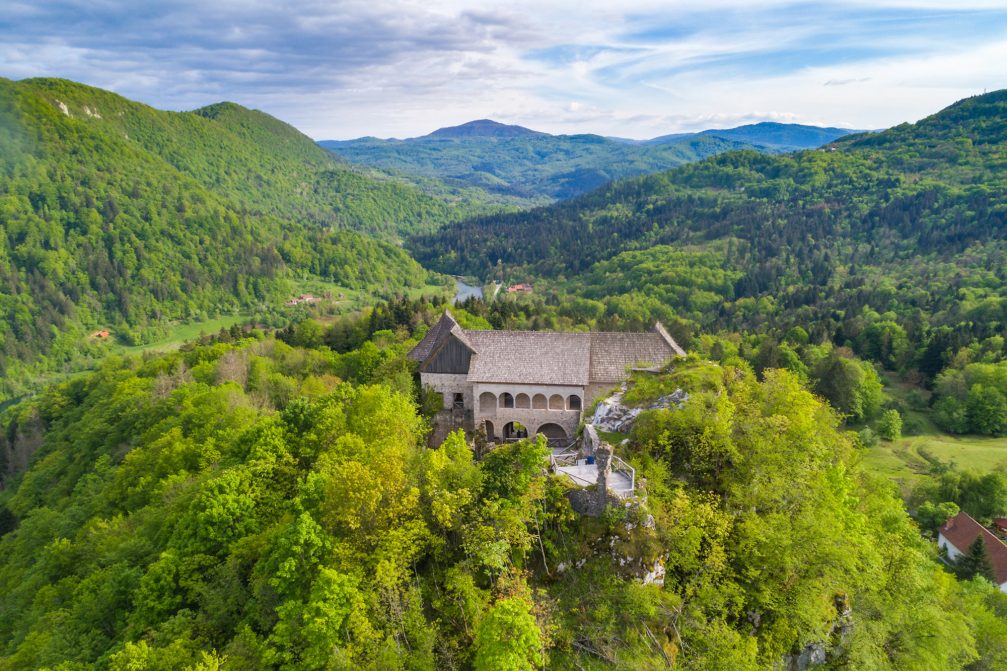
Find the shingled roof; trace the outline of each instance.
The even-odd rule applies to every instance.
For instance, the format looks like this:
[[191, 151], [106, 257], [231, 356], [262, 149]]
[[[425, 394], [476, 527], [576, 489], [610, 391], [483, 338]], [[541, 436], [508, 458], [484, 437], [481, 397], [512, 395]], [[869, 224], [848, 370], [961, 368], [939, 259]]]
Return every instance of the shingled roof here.
[[677, 354], [657, 332], [647, 333], [597, 332], [591, 334], [590, 369], [590, 382], [606, 383], [617, 382], [625, 378], [626, 369], [635, 366], [653, 366], [661, 364]]
[[948, 519], [947, 523], [939, 529], [939, 533], [958, 550], [963, 554], [967, 554], [970, 546], [982, 534], [997, 585], [1007, 582], [1007, 546], [991, 532], [962, 510], [955, 516]]
[[467, 373], [469, 382], [564, 385], [569, 386], [586, 386], [592, 383], [610, 383], [623, 380], [628, 366], [657, 366], [676, 356], [684, 356], [685, 352], [658, 323], [653, 331], [648, 333], [592, 332], [565, 333], [532, 331], [495, 331], [465, 330], [446, 312], [408, 356], [413, 360], [424, 361], [434, 354], [449, 335], [453, 335], [474, 353]]
[[454, 328], [461, 329], [457, 322], [446, 309], [439, 321], [429, 329], [424, 338], [408, 353], [407, 357], [415, 361], [422, 361], [428, 358], [437, 348], [444, 337]]
[[520, 331], [465, 331], [475, 350], [469, 369], [468, 378], [469, 382], [510, 383], [586, 386], [589, 382], [591, 339], [592, 334]]

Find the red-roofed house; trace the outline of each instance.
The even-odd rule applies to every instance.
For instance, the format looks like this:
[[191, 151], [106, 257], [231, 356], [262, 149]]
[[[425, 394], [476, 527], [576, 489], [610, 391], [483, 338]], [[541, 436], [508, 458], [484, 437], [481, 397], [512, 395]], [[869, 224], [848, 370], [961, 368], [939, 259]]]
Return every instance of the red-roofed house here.
[[1002, 592], [1007, 592], [1007, 545], [966, 513], [963, 511], [948, 519], [945, 525], [940, 528], [938, 534], [938, 546], [945, 549], [950, 560], [954, 561], [963, 555], [967, 554], [970, 547], [977, 537], [982, 536], [984, 540], [996, 582]]

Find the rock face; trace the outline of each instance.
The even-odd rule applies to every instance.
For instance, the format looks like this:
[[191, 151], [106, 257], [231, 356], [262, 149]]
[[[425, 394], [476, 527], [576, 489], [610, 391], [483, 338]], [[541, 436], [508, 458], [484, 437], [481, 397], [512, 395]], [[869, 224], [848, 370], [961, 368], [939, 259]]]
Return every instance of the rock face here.
[[632, 408], [624, 405], [622, 401], [625, 390], [625, 384], [620, 390], [611, 396], [599, 402], [591, 422], [596, 428], [603, 431], [624, 433], [630, 429], [640, 413], [648, 409], [666, 409], [674, 407], [680, 408], [689, 397], [683, 389], [677, 389], [672, 393], [662, 397], [648, 406], [639, 408]]
[[845, 594], [839, 594], [833, 599], [836, 610], [836, 618], [833, 622], [829, 632], [827, 640], [809, 643], [798, 652], [783, 657], [783, 668], [787, 671], [803, 671], [824, 665], [844, 654], [849, 644], [849, 639], [854, 625], [852, 615], [852, 609]]

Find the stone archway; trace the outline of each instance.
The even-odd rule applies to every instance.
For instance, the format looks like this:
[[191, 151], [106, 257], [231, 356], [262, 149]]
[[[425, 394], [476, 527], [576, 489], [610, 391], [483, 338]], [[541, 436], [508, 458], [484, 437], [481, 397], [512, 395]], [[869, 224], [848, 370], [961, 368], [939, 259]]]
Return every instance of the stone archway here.
[[514, 408], [514, 399], [513, 395], [505, 391], [500, 397], [500, 407], [510, 409]]
[[548, 441], [563, 441], [567, 439], [567, 434], [564, 428], [558, 424], [554, 423], [546, 423], [538, 427], [537, 433], [542, 434]]
[[496, 442], [495, 430], [492, 422], [488, 420], [484, 420], [484, 425], [486, 433], [487, 440], [491, 442]]
[[579, 395], [570, 395], [567, 400], [567, 410], [576, 410], [578, 411], [582, 409], [582, 401]]
[[550, 410], [564, 410], [566, 406], [565, 400], [562, 396], [558, 394], [553, 394], [549, 399], [548, 405]]
[[532, 408], [538, 410], [544, 410], [548, 409], [548, 404], [547, 397], [540, 393], [535, 394], [532, 400]]
[[497, 407], [497, 396], [491, 392], [482, 392], [479, 397], [479, 411], [484, 414], [495, 414]]
[[524, 426], [518, 422], [509, 422], [504, 425], [502, 432], [502, 436], [503, 440], [517, 440], [523, 438], [527, 438], [528, 432]]
[[520, 409], [531, 409], [531, 402], [530, 398], [527, 394], [523, 393], [518, 393], [515, 398], [515, 408]]

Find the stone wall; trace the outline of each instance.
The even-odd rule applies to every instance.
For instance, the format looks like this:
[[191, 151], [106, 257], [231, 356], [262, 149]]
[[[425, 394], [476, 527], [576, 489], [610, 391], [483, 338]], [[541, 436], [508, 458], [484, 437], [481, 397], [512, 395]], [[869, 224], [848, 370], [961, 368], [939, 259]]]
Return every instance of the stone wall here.
[[469, 437], [473, 434], [475, 427], [472, 412], [468, 410], [445, 409], [439, 412], [433, 418], [431, 431], [427, 440], [427, 446], [434, 448], [440, 446], [447, 437], [449, 433], [459, 428], [464, 430]]
[[462, 393], [464, 397], [464, 405], [466, 409], [475, 410], [475, 399], [472, 392], [472, 385], [468, 382], [466, 374], [451, 374], [429, 373], [424, 372], [420, 374], [422, 386], [430, 388], [443, 395], [444, 409], [452, 409], [454, 393]]

